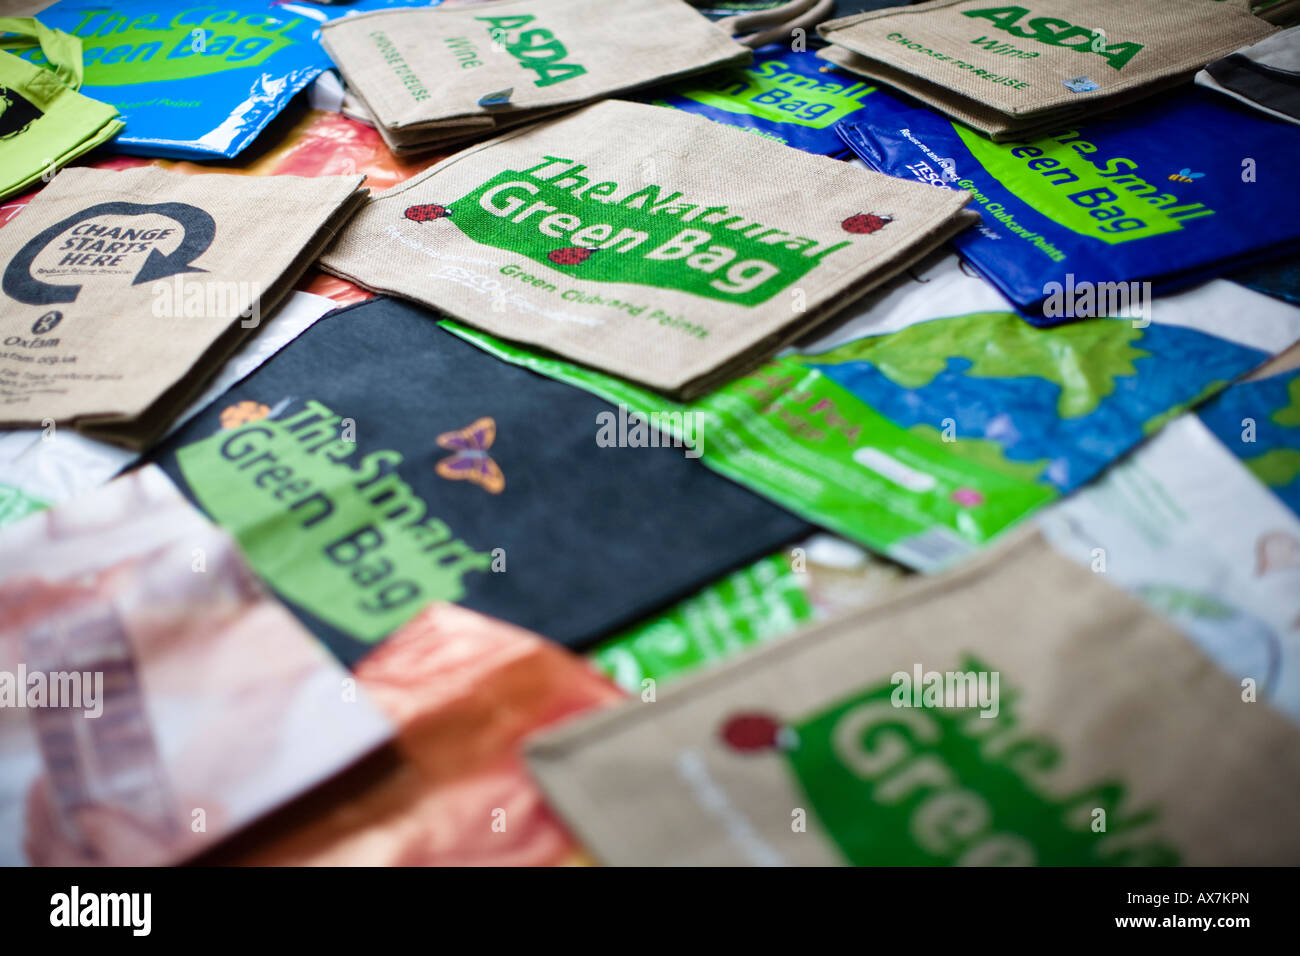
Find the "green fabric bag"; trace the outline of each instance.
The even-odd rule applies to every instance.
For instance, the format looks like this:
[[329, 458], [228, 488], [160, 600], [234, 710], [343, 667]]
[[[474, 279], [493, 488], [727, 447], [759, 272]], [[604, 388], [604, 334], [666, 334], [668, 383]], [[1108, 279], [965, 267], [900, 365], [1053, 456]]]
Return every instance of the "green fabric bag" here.
[[[83, 73], [81, 40], [75, 36], [45, 27], [33, 18], [2, 17], [0, 25], [0, 53], [0, 200], [23, 190], [116, 135], [124, 126], [115, 107], [79, 94]], [[2, 48], [31, 45], [20, 38], [36, 38], [54, 71], [45, 70], [6, 52]]]

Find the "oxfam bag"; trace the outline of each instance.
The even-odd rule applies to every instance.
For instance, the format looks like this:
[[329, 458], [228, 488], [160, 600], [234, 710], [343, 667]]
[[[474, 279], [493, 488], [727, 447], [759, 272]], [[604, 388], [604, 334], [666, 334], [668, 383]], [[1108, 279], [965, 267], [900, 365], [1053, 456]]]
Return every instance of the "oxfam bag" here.
[[1294, 795], [1300, 784], [1300, 734], [1284, 716], [1254, 698], [1162, 619], [1094, 573], [1057, 554], [1035, 534], [941, 577], [915, 580], [863, 610], [813, 627], [727, 666], [684, 681], [649, 704], [638, 699], [533, 740], [529, 763], [552, 804], [594, 856], [607, 864], [1108, 865], [1293, 865], [1300, 860], [1300, 830], [1294, 826]]
[[[27, 189], [49, 173], [112, 138], [124, 127], [114, 107], [77, 93], [83, 75], [81, 43], [76, 37], [45, 27], [33, 18], [0, 18], [0, 32], [36, 39], [53, 70], [43, 70], [6, 52], [0, 52], [0, 198]], [[6, 40], [2, 45], [11, 46], [14, 41]]]
[[[66, 431], [57, 433], [57, 441], [48, 440], [52, 434], [47, 427], [0, 431], [0, 528], [55, 504], [93, 490], [136, 461], [139, 450], [114, 446], [98, 439]], [[203, 394], [194, 399], [174, 420], [173, 429], [209, 404], [326, 313], [338, 307], [338, 303], [324, 296], [295, 291], [265, 324], [258, 334], [244, 342], [215, 376]]]
[[1300, 247], [1300, 191], [1272, 184], [1286, 178], [1288, 158], [1300, 154], [1300, 129], [1257, 116], [1202, 90], [1191, 89], [1151, 107], [1089, 122], [1030, 141], [997, 144], [923, 107], [879, 92], [871, 97], [872, 107], [836, 127], [853, 151], [875, 170], [937, 187], [971, 191], [983, 223], [953, 240], [960, 253], [1038, 325], [1101, 314], [1124, 314], [1124, 300], [1142, 307], [1144, 293], [1137, 281], [1150, 281], [1158, 294]]
[[785, 342], [914, 262], [967, 224], [964, 193], [943, 193], [807, 154], [675, 110], [609, 100], [460, 153], [379, 197], [357, 216], [322, 260], [324, 268], [367, 287], [412, 298], [503, 337], [531, 344], [666, 392], [696, 395], [770, 354]]
[[708, 69], [748, 62], [751, 52], [680, 0], [620, 0], [614, 20], [606, 0], [503, 0], [484, 6], [379, 11], [335, 20], [322, 28], [322, 43], [393, 149], [430, 148], [472, 136], [481, 136], [549, 110], [573, 106], [630, 89]]
[[64, 170], [0, 234], [0, 425], [70, 424], [126, 445], [140, 446], [159, 434], [223, 361], [277, 304], [359, 200], [361, 176], [326, 177], [190, 175], [145, 167], [118, 172], [79, 168]]
[[995, 139], [1007, 139], [1031, 129], [1044, 129], [1129, 102], [1191, 78], [1206, 63], [1270, 35], [1277, 29], [1252, 15], [1247, 0], [1165, 0], [1143, 3], [1114, 0], [1035, 0], [1030, 6], [1000, 5], [984, 0], [936, 0], [914, 6], [862, 14], [822, 24], [818, 32], [834, 45], [821, 55], [833, 62], [903, 90]]

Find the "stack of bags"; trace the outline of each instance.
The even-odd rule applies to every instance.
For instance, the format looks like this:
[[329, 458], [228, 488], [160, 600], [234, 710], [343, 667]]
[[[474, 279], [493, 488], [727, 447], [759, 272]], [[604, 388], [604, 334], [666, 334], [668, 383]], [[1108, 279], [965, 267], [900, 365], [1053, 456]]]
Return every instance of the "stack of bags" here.
[[322, 30], [322, 43], [342, 72], [349, 90], [397, 155], [444, 148], [536, 120], [550, 113], [656, 82], [747, 61], [751, 52], [678, 0], [623, 0], [611, 22], [609, 5], [598, 0], [502, 0], [487, 7], [382, 10], [330, 22]]
[[1169, 3], [1135, 4], [1117, 0], [1096, 0], [1083, 5], [1065, 0], [1045, 0], [1032, 7], [987, 4], [982, 0], [933, 0], [905, 8], [870, 12], [821, 24], [818, 33], [832, 45], [821, 54], [829, 61], [902, 90], [999, 142], [1063, 127], [1079, 119], [1134, 102], [1184, 82], [1208, 62], [1271, 35], [1277, 29], [1253, 15], [1246, 0], [1177, 0]]

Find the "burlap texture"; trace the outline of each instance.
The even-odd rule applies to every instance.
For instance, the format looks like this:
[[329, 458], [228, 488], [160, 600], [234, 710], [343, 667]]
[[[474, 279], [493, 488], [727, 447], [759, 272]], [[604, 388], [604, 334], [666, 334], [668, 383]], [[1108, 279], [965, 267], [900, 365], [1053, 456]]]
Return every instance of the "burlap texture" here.
[[[1300, 859], [1300, 829], [1295, 828], [1294, 795], [1300, 783], [1300, 732], [1266, 703], [1244, 701], [1242, 688], [1161, 618], [1092, 572], [1053, 552], [1035, 532], [950, 573], [906, 584], [873, 606], [804, 630], [766, 649], [658, 692], [655, 702], [639, 699], [539, 737], [529, 744], [530, 766], [552, 803], [594, 855], [607, 864], [828, 864], [844, 862], [830, 818], [841, 809], [840, 836], [900, 849], [858, 862], [885, 864], [914, 861], [913, 844], [950, 863], [1052, 861], [1069, 842], [1096, 862], [1177, 862], [1196, 865], [1296, 864]], [[955, 726], [934, 707], [898, 708], [888, 695], [893, 673], [966, 670], [973, 661], [999, 673], [999, 712], [990, 720], [968, 711]], [[746, 715], [766, 715], [783, 725], [776, 747], [742, 750], [729, 729]], [[848, 706], [828, 729], [818, 716]], [[1020, 807], [1043, 806], [1044, 813], [1014, 812], [1016, 791]], [[1103, 829], [1096, 828], [1097, 808], [1107, 811]], [[806, 830], [792, 825], [806, 811]]]
[[0, 336], [0, 425], [38, 426], [45, 422], [105, 428], [105, 436], [126, 444], [140, 444], [157, 434], [243, 338], [256, 330], [254, 319], [268, 314], [362, 196], [360, 176], [306, 178], [293, 176], [251, 177], [218, 174], [186, 175], [151, 166], [116, 172], [79, 168], [64, 170], [0, 234], [0, 265], [4, 267]]
[[[614, 11], [605, 0], [504, 0], [485, 6], [384, 10], [336, 20], [322, 27], [322, 42], [346, 78], [348, 87], [364, 104], [391, 145], [409, 151], [419, 142], [446, 144], [532, 117], [535, 112], [573, 106], [648, 84], [749, 61], [752, 53], [681, 0], [622, 0]], [[482, 98], [511, 90], [507, 103], [482, 105]]]
[[766, 355], [903, 269], [969, 223], [968, 193], [937, 190], [804, 153], [680, 111], [608, 100], [464, 151], [376, 198], [354, 219], [322, 260], [324, 268], [369, 288], [410, 298], [503, 337], [536, 346], [669, 393], [688, 396]]
[[982, 0], [933, 0], [927, 3], [860, 14], [820, 25], [819, 33], [838, 48], [821, 55], [842, 66], [900, 88], [982, 131], [993, 134], [1037, 128], [1121, 105], [1187, 79], [1208, 62], [1273, 33], [1276, 28], [1251, 14], [1245, 0], [1168, 0], [1138, 4], [1123, 0], [1036, 0], [1032, 7], [999, 5]]

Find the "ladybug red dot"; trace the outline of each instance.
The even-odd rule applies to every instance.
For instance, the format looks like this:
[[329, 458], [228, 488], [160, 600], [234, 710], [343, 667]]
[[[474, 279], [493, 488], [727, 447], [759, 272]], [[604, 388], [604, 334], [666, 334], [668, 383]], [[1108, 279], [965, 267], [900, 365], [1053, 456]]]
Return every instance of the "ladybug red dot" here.
[[844, 219], [841, 226], [845, 231], [855, 234], [869, 234], [878, 231], [893, 220], [892, 217], [886, 217], [873, 213], [860, 213]]
[[768, 714], [749, 712], [734, 715], [727, 720], [721, 728], [720, 735], [725, 743], [732, 749], [743, 752], [753, 752], [776, 749], [780, 746], [783, 727], [782, 722]]
[[581, 247], [566, 247], [552, 251], [547, 255], [550, 261], [558, 265], [579, 265], [586, 261], [592, 254], [594, 250]]
[[406, 219], [417, 222], [424, 222], [452, 216], [451, 210], [439, 204], [424, 204], [407, 207], [404, 213]]

